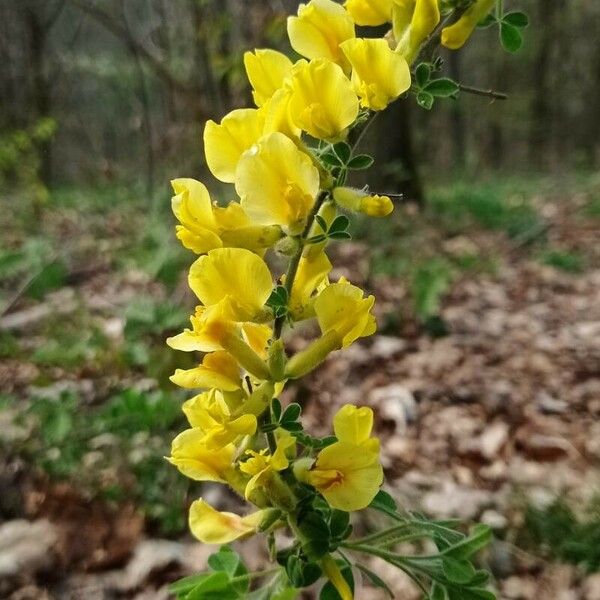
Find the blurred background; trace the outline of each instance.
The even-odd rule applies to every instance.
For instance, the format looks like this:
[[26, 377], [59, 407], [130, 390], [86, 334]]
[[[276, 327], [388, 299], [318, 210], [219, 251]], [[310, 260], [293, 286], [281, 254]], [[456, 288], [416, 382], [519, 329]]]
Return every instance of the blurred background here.
[[[252, 103], [241, 60], [245, 49], [268, 46], [288, 52], [284, 19], [299, 3], [287, 0], [0, 0], [0, 531], [0, 599], [167, 598], [166, 583], [203, 567], [208, 552], [186, 534], [186, 505], [200, 494], [225, 509], [237, 506], [220, 488], [190, 484], [163, 460], [174, 434], [185, 427], [179, 408], [183, 396], [167, 379], [176, 367], [190, 366], [190, 357], [167, 349], [163, 339], [184, 327], [194, 302], [186, 287], [186, 270], [195, 257], [177, 245], [170, 208], [169, 178], [198, 177], [223, 201], [233, 193], [207, 175], [201, 138], [204, 121]], [[519, 54], [503, 52], [496, 28], [480, 29], [461, 53], [443, 53], [445, 74], [466, 85], [507, 93], [507, 101], [464, 93], [458, 100], [438, 99], [430, 112], [418, 107], [413, 97], [395, 104], [374, 125], [361, 148], [377, 158], [367, 177], [373, 191], [405, 193], [392, 217], [378, 221], [354, 220], [354, 241], [333, 249], [335, 269], [378, 296], [378, 335], [327, 361], [317, 373], [285, 393], [303, 406], [307, 426], [320, 435], [331, 414], [345, 401], [375, 407], [389, 490], [405, 504], [435, 517], [485, 521], [495, 529], [496, 540], [483, 561], [492, 571], [500, 599], [600, 600], [600, 566], [600, 243], [600, 5], [593, 0], [512, 0], [506, 8], [527, 11], [531, 21]], [[420, 597], [400, 575], [384, 573], [400, 599]], [[250, 562], [260, 560], [262, 549], [250, 541], [240, 549]], [[383, 597], [365, 586], [359, 598]]]

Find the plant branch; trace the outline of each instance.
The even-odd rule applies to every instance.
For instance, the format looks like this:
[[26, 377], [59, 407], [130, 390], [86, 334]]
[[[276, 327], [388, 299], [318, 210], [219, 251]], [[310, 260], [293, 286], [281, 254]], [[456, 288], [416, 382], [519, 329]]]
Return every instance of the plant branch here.
[[[285, 288], [289, 299], [291, 295], [293, 285], [297, 272], [300, 260], [302, 256], [306, 243], [309, 234], [316, 216], [324, 202], [329, 195], [329, 191], [321, 191], [318, 196], [308, 217], [303, 231], [298, 239], [299, 245], [297, 250], [290, 260], [286, 274], [285, 283]], [[285, 320], [285, 315], [275, 318], [274, 329], [274, 339], [280, 339], [283, 327]]]
[[474, 95], [492, 98], [494, 100], [508, 100], [508, 95], [502, 92], [498, 92], [491, 89], [487, 90], [483, 89], [462, 84], [458, 84], [460, 91]]

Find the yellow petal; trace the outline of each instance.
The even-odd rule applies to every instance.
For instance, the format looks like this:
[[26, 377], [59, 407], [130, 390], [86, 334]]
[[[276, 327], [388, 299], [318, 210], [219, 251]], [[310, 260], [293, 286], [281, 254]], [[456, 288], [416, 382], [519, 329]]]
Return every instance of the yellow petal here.
[[447, 27], [442, 30], [441, 39], [442, 45], [450, 49], [455, 50], [461, 48], [469, 38], [478, 24], [491, 10], [495, 4], [495, 0], [477, 0], [461, 17], [457, 22]]
[[395, 0], [346, 0], [345, 7], [357, 25], [366, 26], [376, 26], [381, 25], [392, 20], [392, 11]]
[[287, 85], [283, 88], [277, 90], [269, 100], [265, 103], [261, 109], [264, 115], [265, 121], [264, 131], [265, 135], [269, 133], [280, 132], [293, 139], [298, 138], [301, 134], [301, 129], [295, 125], [291, 118], [289, 106], [292, 95], [291, 86]]
[[309, 483], [318, 489], [332, 507], [340, 510], [351, 511], [360, 510], [368, 506], [377, 493], [383, 481], [383, 471], [379, 461], [379, 447], [378, 440], [372, 439], [359, 445], [343, 442], [338, 442], [322, 450], [319, 454], [313, 468], [308, 474]]
[[207, 164], [210, 170], [216, 178], [224, 182], [233, 183], [237, 164], [243, 152], [252, 146], [262, 135], [264, 127], [264, 117], [262, 112], [256, 109], [238, 109], [231, 112], [223, 118], [220, 125], [211, 120], [207, 122], [204, 131], [204, 145]]
[[342, 6], [331, 0], [312, 0], [307, 4], [300, 4], [298, 11], [298, 16], [289, 16], [287, 23], [288, 34], [292, 48], [301, 55], [310, 59], [324, 57], [345, 67], [346, 63], [345, 59], [339, 48], [340, 43], [355, 36], [354, 23], [351, 16]]
[[255, 533], [265, 515], [265, 511], [258, 511], [244, 517], [228, 512], [218, 511], [200, 498], [192, 503], [189, 514], [189, 526], [192, 533], [200, 542], [207, 544], [226, 544], [238, 539]]
[[239, 248], [221, 248], [213, 250], [196, 260], [191, 267], [189, 274], [189, 283], [190, 287], [205, 306], [216, 305], [222, 301], [228, 300], [228, 307], [232, 313], [231, 318], [237, 321], [249, 321], [262, 309], [272, 290], [272, 278], [268, 266], [260, 257], [248, 250]]
[[204, 435], [201, 430], [194, 428], [180, 433], [173, 441], [169, 461], [173, 464], [186, 476], [199, 481], [212, 481], [226, 483], [229, 473], [232, 469], [231, 465], [236, 451], [235, 445], [231, 444], [221, 449], [217, 452], [208, 448], [203, 441]]
[[393, 51], [385, 39], [366, 39], [354, 38], [342, 43], [341, 48], [352, 66], [352, 83], [354, 90], [360, 98], [362, 106], [377, 111], [385, 109], [387, 105], [409, 89], [411, 84], [411, 78], [409, 66], [403, 56]]
[[[402, 26], [394, 24], [395, 39], [399, 39], [397, 51], [404, 56], [408, 63], [411, 64], [417, 56], [422, 44], [433, 31], [438, 24], [441, 18], [438, 0], [416, 0], [410, 24], [403, 32], [401, 38], [396, 35], [396, 31]], [[400, 8], [396, 9], [395, 21], [400, 14], [402, 19], [408, 14], [408, 2], [405, 0], [399, 0]]]
[[370, 437], [373, 425], [373, 411], [368, 407], [364, 407], [358, 408], [353, 405], [345, 405], [338, 411], [334, 417], [334, 432], [339, 441], [359, 444], [365, 441]]
[[292, 92], [289, 105], [290, 116], [295, 125], [312, 136], [319, 139], [331, 140], [338, 138], [357, 118], [359, 109], [359, 101], [354, 92], [350, 81], [339, 66], [330, 60], [321, 58], [309, 62], [301, 61], [295, 66], [291, 80], [291, 88]]
[[241, 203], [251, 219], [257, 223], [268, 225], [277, 224], [292, 230], [301, 229], [319, 190], [319, 174], [308, 155], [298, 149], [291, 139], [276, 131], [262, 138], [257, 145], [245, 152], [240, 161], [236, 175], [236, 189], [241, 198]]
[[292, 68], [292, 63], [290, 59], [280, 52], [270, 49], [258, 49], [253, 52], [246, 52], [244, 55], [244, 64], [248, 78], [253, 88], [253, 95], [256, 105], [260, 107], [269, 100], [278, 89], [281, 88], [285, 79], [289, 74]]
[[243, 324], [241, 328], [244, 339], [253, 350], [263, 359], [267, 357], [267, 349], [268, 343], [273, 334], [272, 329], [267, 325], [248, 322]]
[[321, 330], [324, 334], [332, 330], [336, 331], [342, 338], [344, 348], [360, 337], [371, 335], [376, 329], [375, 320], [371, 313], [374, 302], [374, 296], [363, 298], [363, 291], [359, 288], [347, 283], [340, 282], [328, 286], [320, 292], [314, 303], [314, 307]]
[[226, 352], [221, 351], [208, 354], [204, 357], [202, 364], [198, 367], [186, 370], [177, 369], [174, 375], [170, 378], [172, 382], [181, 387], [190, 389], [199, 388], [216, 388], [226, 391], [234, 391], [240, 388], [241, 384], [238, 363]]
[[299, 320], [312, 316], [312, 304], [311, 300], [313, 295], [322, 284], [327, 281], [327, 277], [332, 268], [331, 262], [323, 251], [319, 253], [301, 258], [291, 293], [289, 303], [290, 311], [294, 319]]

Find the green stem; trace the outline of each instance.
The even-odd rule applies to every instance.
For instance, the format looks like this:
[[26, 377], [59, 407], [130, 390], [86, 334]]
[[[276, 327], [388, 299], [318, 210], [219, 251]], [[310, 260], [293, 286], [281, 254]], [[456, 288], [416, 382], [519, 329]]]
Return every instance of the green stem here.
[[249, 573], [235, 577], [230, 580], [231, 583], [235, 583], [247, 581], [268, 576], [277, 573], [281, 571], [281, 567], [266, 570]]
[[[285, 282], [284, 286], [287, 292], [288, 298], [290, 298], [293, 285], [308, 236], [314, 222], [315, 218], [329, 193], [328, 191], [321, 191], [317, 197], [311, 211], [308, 216], [303, 232], [299, 237], [299, 243], [297, 251], [290, 260], [286, 274]], [[274, 331], [274, 340], [278, 340], [281, 336], [285, 320], [285, 315], [275, 318]]]
[[504, 0], [496, 0], [496, 8], [495, 15], [498, 22], [500, 22], [502, 19], [504, 15]]
[[[273, 431], [271, 430], [265, 433], [270, 454], [272, 455], [276, 452], [277, 444], [276, 439]], [[271, 420], [270, 406], [269, 405], [259, 418], [259, 426], [270, 425], [272, 421]]]
[[362, 545], [366, 544], [370, 544], [383, 538], [388, 537], [400, 532], [410, 526], [407, 524], [405, 525], [401, 525], [395, 526], [385, 530], [354, 540], [350, 540], [349, 543]]

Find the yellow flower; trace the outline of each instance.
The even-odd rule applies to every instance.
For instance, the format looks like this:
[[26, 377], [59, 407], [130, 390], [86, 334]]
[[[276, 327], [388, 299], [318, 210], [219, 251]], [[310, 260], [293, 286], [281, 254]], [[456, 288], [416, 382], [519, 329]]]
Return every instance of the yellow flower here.
[[392, 20], [392, 11], [394, 4], [394, 0], [346, 0], [345, 7], [350, 14], [357, 25], [366, 26], [376, 26], [381, 25]]
[[235, 358], [241, 367], [259, 379], [265, 380], [271, 377], [268, 368], [261, 356], [265, 354], [266, 339], [271, 336], [271, 330], [266, 325], [250, 323], [236, 323], [235, 319], [243, 315], [237, 314], [244, 309], [227, 295], [222, 301], [208, 308], [201, 306], [197, 307], [195, 315], [191, 316], [192, 329], [185, 329], [182, 333], [167, 339], [167, 344], [174, 349], [184, 351], [191, 351], [212, 352], [220, 350], [225, 350]]
[[211, 390], [186, 401], [183, 406], [183, 411], [193, 428], [202, 432], [201, 442], [209, 449], [218, 450], [236, 441], [242, 436], [255, 434], [257, 426], [257, 420], [255, 415], [249, 414], [244, 414], [234, 418], [221, 392], [217, 390]]
[[273, 95], [261, 108], [265, 119], [264, 134], [279, 132], [292, 139], [296, 139], [300, 137], [302, 130], [293, 123], [290, 113], [290, 102], [292, 95], [292, 90], [290, 86], [290, 80], [286, 80], [286, 84], [280, 89], [276, 91]]
[[362, 190], [344, 187], [338, 187], [333, 190], [334, 200], [341, 206], [349, 210], [361, 212], [369, 216], [378, 217], [386, 216], [392, 212], [394, 207], [391, 199], [387, 196], [373, 195], [366, 193]]
[[305, 220], [313, 205], [319, 190], [319, 173], [308, 155], [298, 149], [290, 139], [281, 133], [275, 132], [263, 138], [242, 156], [236, 173], [236, 189], [241, 198], [241, 204], [253, 221], [264, 225], [279, 224], [294, 233], [302, 229]]
[[[394, 9], [394, 34], [398, 42], [397, 51], [404, 56], [410, 65], [416, 57], [422, 44], [439, 23], [441, 17], [439, 8], [438, 0], [396, 0], [397, 5]], [[414, 7], [409, 25], [405, 24], [412, 7]]]
[[334, 416], [334, 431], [338, 441], [320, 451], [314, 464], [308, 471], [299, 472], [300, 477], [319, 491], [333, 508], [346, 511], [359, 510], [368, 506], [377, 493], [383, 481], [383, 472], [379, 459], [379, 440], [370, 437], [373, 423], [373, 414], [371, 409], [366, 407], [358, 408], [352, 405], [346, 405]]
[[368, 39], [354, 38], [343, 43], [341, 47], [352, 66], [352, 74], [351, 79], [354, 90], [360, 99], [361, 106], [377, 111], [385, 109], [388, 104], [410, 88], [411, 78], [409, 66], [403, 56], [392, 51], [386, 39]]
[[347, 347], [360, 337], [372, 335], [376, 329], [375, 317], [370, 313], [375, 300], [372, 295], [365, 298], [361, 289], [344, 281], [340, 281], [324, 288], [317, 297], [314, 303], [314, 308], [321, 331], [325, 335], [330, 332], [336, 332], [341, 347]]
[[210, 170], [217, 179], [227, 183], [233, 183], [238, 162], [243, 152], [252, 146], [263, 134], [265, 120], [263, 112], [257, 109], [238, 109], [231, 112], [223, 118], [219, 125], [210, 119], [206, 124], [204, 131], [204, 145], [207, 164]]
[[328, 282], [328, 275], [332, 268], [330, 261], [324, 252], [313, 255], [303, 256], [300, 260], [298, 268], [290, 296], [289, 303], [289, 310], [291, 315], [294, 320], [302, 320], [314, 316], [313, 304], [315, 292], [320, 289]]
[[264, 306], [271, 293], [273, 285], [271, 274], [267, 265], [260, 257], [248, 250], [237, 248], [218, 248], [197, 259], [191, 266], [188, 279], [190, 287], [205, 307], [223, 306], [225, 314], [233, 321], [238, 322], [252, 321], [264, 310]]
[[374, 333], [376, 329], [375, 317], [370, 312], [374, 302], [374, 296], [364, 298], [362, 289], [341, 280], [337, 283], [325, 286], [315, 299], [313, 304], [315, 313], [322, 333], [321, 337], [311, 343], [307, 347], [290, 358], [285, 367], [284, 376], [289, 379], [296, 379], [310, 372], [326, 359], [331, 352], [348, 346], [360, 337], [368, 336]]
[[278, 226], [257, 226], [250, 221], [240, 204], [231, 201], [226, 207], [219, 207], [211, 202], [209, 192], [203, 184], [193, 179], [180, 178], [171, 182], [175, 195], [172, 199], [172, 211], [181, 224], [176, 227], [177, 236], [185, 247], [199, 254], [224, 246], [246, 248], [257, 252], [273, 245], [284, 235]]
[[339, 48], [340, 43], [355, 36], [354, 23], [351, 16], [342, 6], [331, 0], [312, 0], [307, 4], [300, 4], [297, 16], [288, 16], [287, 27], [288, 34], [292, 48], [301, 55], [309, 59], [320, 58], [326, 58], [347, 69], [347, 63], [343, 54]]
[[226, 483], [234, 476], [234, 470], [232, 466], [232, 462], [236, 452], [234, 444], [228, 444], [217, 452], [212, 448], [207, 447], [204, 433], [199, 427], [182, 431], [172, 442], [171, 455], [168, 460], [179, 469], [179, 471], [189, 478], [200, 481], [210, 481]]
[[282, 86], [285, 79], [290, 73], [293, 65], [290, 59], [280, 52], [270, 49], [257, 49], [253, 52], [246, 52], [244, 55], [244, 64], [248, 78], [253, 88], [253, 97], [257, 106], [263, 106]]
[[192, 328], [187, 328], [181, 333], [166, 340], [167, 345], [174, 349], [188, 352], [192, 351], [209, 352], [223, 350], [222, 339], [227, 335], [236, 333], [235, 323], [231, 321], [229, 312], [225, 305], [217, 305], [208, 309], [203, 306], [196, 307], [195, 314], [190, 317]]
[[260, 510], [243, 517], [229, 512], [219, 512], [202, 499], [198, 499], [191, 504], [189, 515], [189, 526], [192, 533], [200, 542], [207, 544], [227, 544], [237, 539], [250, 536], [256, 532], [269, 513], [270, 509]]
[[201, 364], [197, 367], [187, 370], [177, 369], [174, 374], [169, 378], [172, 382], [181, 387], [191, 389], [202, 389], [216, 388], [225, 391], [235, 391], [241, 387], [240, 369], [237, 362], [229, 353], [222, 351], [210, 353], [205, 355]]
[[275, 452], [271, 455], [266, 449], [259, 452], [248, 450], [247, 453], [250, 457], [246, 461], [241, 463], [239, 468], [244, 473], [252, 476], [246, 485], [245, 494], [246, 499], [249, 499], [253, 493], [258, 488], [268, 488], [275, 473], [286, 469], [289, 465], [289, 460], [286, 453], [295, 445], [295, 439], [291, 436], [283, 436], [278, 441]]
[[340, 137], [346, 128], [350, 126], [357, 118], [359, 109], [359, 102], [352, 88], [352, 84], [337, 64], [323, 58], [307, 62], [302, 60], [295, 66], [291, 80], [291, 95], [289, 105], [291, 119], [301, 129], [317, 139], [332, 140]]
[[461, 17], [457, 22], [447, 27], [442, 30], [441, 39], [442, 45], [450, 49], [455, 50], [461, 48], [472, 34], [477, 25], [490, 11], [495, 4], [495, 0], [477, 0]]

